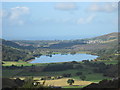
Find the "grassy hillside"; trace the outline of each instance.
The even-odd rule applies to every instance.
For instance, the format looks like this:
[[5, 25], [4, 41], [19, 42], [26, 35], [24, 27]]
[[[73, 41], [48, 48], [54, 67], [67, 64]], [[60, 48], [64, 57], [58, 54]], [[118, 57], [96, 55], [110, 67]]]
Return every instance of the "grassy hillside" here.
[[26, 57], [27, 53], [21, 50], [7, 46], [3, 45], [2, 48], [2, 57], [3, 61], [17, 61]]
[[11, 41], [2, 40], [2, 60], [5, 61], [17, 61], [21, 60], [26, 61], [29, 59], [34, 59], [34, 57], [32, 53], [33, 52], [30, 47], [27, 47], [21, 46]]
[[34, 47], [32, 46], [21, 46], [18, 44], [14, 42], [2, 39], [2, 45], [3, 45], [16, 48], [23, 49], [34, 49]]

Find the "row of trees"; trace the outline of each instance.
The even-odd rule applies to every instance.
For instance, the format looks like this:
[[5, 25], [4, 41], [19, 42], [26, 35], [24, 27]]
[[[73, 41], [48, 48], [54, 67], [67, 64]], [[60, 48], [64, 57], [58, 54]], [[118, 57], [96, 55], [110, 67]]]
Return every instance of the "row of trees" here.
[[57, 64], [49, 65], [44, 68], [44, 71], [62, 71], [70, 69], [82, 69], [83, 68], [81, 64], [79, 63], [76, 64], [72, 62], [71, 63], [67, 63]]

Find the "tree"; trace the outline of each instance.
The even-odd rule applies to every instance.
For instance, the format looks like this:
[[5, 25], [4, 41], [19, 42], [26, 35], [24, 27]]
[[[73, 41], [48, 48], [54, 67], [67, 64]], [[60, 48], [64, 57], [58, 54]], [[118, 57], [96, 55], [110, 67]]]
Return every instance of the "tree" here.
[[70, 85], [72, 85], [74, 82], [74, 80], [72, 79], [68, 79], [67, 83]]
[[87, 77], [83, 75], [79, 77], [81, 78], [80, 79], [84, 81], [86, 78]]

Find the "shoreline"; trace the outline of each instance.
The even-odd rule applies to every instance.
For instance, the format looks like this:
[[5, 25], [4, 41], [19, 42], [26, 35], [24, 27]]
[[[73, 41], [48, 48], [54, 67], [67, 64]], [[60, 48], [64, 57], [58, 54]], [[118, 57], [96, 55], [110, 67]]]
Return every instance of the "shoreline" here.
[[[24, 66], [24, 62], [26, 65], [26, 63], [30, 65], [33, 64], [46, 64], [59, 63], [66, 63], [71, 62], [73, 61], [68, 61], [60, 62], [54, 62], [42, 63], [30, 63], [36, 59], [31, 59], [29, 60], [24, 61], [22, 60], [18, 61], [18, 62], [13, 61], [14, 64], [14, 62], [16, 63], [20, 63], [22, 61], [22, 62]], [[81, 52], [83, 53], [78, 52], [75, 54], [86, 54], [93, 55], [93, 54], [87, 53], [83, 52], [85, 53]], [[80, 63], [84, 60], [86, 59], [84, 59], [80, 61], [76, 61], [76, 62]], [[98, 58], [99, 56], [96, 58], [91, 60], [94, 60]], [[12, 62], [12, 61], [8, 61], [8, 62]], [[46, 54], [43, 55], [46, 56]], [[58, 53], [61, 54], [63, 53]], [[69, 54], [71, 53], [66, 53]], [[51, 54], [54, 55], [56, 54]], [[96, 56], [98, 55], [96, 55], [94, 54]], [[42, 54], [41, 56], [43, 56]], [[72, 60], [74, 61], [76, 60]], [[91, 61], [90, 59], [89, 61]], [[35, 58], [36, 58], [36, 57], [35, 56]], [[4, 62], [4, 61], [3, 60], [3, 62]], [[6, 61], [5, 60], [5, 62], [6, 62]], [[3, 66], [4, 66], [4, 65], [3, 64]]]
[[[27, 62], [31, 64], [48, 64], [55, 63], [59, 63], [72, 62], [76, 60], [71, 61], [59, 62], [54, 62], [42, 63], [30, 63], [31, 62], [35, 60], [36, 59], [33, 59], [26, 61]], [[94, 54], [84, 53], [75, 53], [78, 54], [86, 54], [90, 55], [97, 56], [95, 59], [97, 58], [100, 57]], [[83, 59], [84, 60], [78, 61], [75, 62], [81, 62], [85, 60]], [[66, 55], [70, 54], [70, 53], [66, 54], [63, 55]], [[55, 54], [50, 54], [53, 55], [57, 55]], [[47, 56], [45, 55], [40, 55], [43, 56]], [[88, 60], [88, 59], [84, 59], [86, 60]], [[94, 60], [94, 59], [90, 59], [93, 60]], [[60, 55], [62, 55], [61, 53]], [[38, 58], [40, 58], [39, 56]], [[73, 54], [71, 54], [71, 55], [72, 55]], [[35, 58], [36, 58], [36, 57], [35, 56]], [[91, 60], [89, 60], [89, 61], [90, 61]]]

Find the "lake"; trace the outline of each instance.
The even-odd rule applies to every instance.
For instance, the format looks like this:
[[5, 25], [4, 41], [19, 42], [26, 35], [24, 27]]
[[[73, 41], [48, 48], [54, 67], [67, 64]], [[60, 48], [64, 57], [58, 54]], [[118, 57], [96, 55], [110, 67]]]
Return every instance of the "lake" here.
[[44, 55], [40, 56], [39, 58], [37, 57], [36, 56], [35, 60], [34, 60], [29, 63], [50, 63], [63, 62], [76, 61], [88, 60], [92, 60], [97, 58], [98, 56], [87, 54], [73, 54], [75, 55], [67, 54], [68, 55], [55, 54], [56, 55], [52, 55], [52, 57]]

